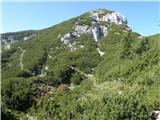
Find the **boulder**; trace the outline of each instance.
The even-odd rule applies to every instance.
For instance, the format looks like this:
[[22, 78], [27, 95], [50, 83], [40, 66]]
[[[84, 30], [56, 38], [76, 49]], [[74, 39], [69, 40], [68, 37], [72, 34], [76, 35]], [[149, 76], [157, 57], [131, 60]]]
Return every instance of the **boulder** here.
[[156, 120], [160, 120], [160, 111], [154, 111], [153, 114], [153, 119]]
[[61, 38], [61, 42], [65, 43], [66, 45], [72, 38], [73, 40], [74, 36], [72, 33], [68, 33], [66, 34], [62, 37]]

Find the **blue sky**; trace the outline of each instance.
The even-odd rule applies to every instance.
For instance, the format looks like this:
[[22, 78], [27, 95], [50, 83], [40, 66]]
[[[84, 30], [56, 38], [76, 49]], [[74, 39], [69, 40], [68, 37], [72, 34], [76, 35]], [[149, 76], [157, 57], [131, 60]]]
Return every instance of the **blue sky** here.
[[111, 2], [3, 2], [2, 7], [2, 14], [1, 18], [2, 22], [2, 31], [0, 31], [1, 32], [12, 32], [30, 29], [42, 29], [53, 25], [69, 19], [73, 17], [79, 16], [81, 14], [94, 9], [103, 8], [115, 10], [120, 12], [125, 16], [127, 17], [128, 23], [128, 24], [133, 30], [134, 31], [146, 36], [149, 35], [155, 34], [159, 32], [158, 22], [160, 13], [159, 12], [160, 3], [159, 5], [157, 0], [157, 2], [135, 2], [127, 2], [123, 1], [119, 2], [113, 2], [109, 1]]

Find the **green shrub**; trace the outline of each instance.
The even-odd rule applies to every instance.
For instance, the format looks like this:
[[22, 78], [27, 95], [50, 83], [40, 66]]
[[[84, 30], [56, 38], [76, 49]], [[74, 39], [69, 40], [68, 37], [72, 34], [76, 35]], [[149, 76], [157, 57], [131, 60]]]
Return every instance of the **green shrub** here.
[[82, 80], [83, 79], [81, 74], [77, 72], [73, 74], [71, 78], [71, 82], [76, 85], [79, 85]]
[[31, 89], [32, 85], [30, 82], [25, 79], [19, 78], [14, 78], [6, 80], [2, 83], [2, 100], [6, 105], [9, 109], [13, 109], [23, 111], [27, 110], [32, 104], [34, 101], [32, 97], [32, 93]]

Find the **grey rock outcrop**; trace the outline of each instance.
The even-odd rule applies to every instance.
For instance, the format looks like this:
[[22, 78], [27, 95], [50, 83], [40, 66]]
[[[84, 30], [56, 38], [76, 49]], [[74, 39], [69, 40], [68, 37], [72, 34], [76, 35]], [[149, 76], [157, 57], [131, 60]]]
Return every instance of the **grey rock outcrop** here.
[[67, 43], [72, 39], [76, 37], [80, 37], [80, 35], [85, 34], [94, 38], [95, 42], [96, 41], [100, 40], [98, 39], [107, 35], [108, 29], [106, 26], [100, 26], [97, 22], [93, 21], [92, 24], [92, 26], [84, 25], [78, 25], [74, 27], [74, 31], [73, 31], [70, 33], [65, 34], [62, 38], [61, 36], [61, 42], [66, 43]]
[[66, 45], [72, 38], [73, 40], [74, 36], [72, 33], [68, 33], [66, 34], [62, 37], [61, 38], [61, 42], [65, 43]]
[[[127, 25], [127, 21], [126, 17], [124, 17], [121, 13], [112, 11], [111, 13], [111, 11], [107, 13], [104, 13], [106, 12], [100, 9], [99, 10], [93, 11], [92, 10], [89, 14], [89, 17], [93, 19], [92, 20], [91, 25], [86, 25], [85, 22], [83, 21], [87, 21], [84, 19], [80, 19], [79, 17], [78, 21], [76, 21], [74, 26], [73, 27], [73, 31], [70, 31], [72, 32], [65, 34], [62, 38], [61, 36], [61, 41], [66, 44], [72, 39], [76, 37], [80, 37], [83, 34], [87, 35], [93, 38], [96, 42], [101, 38], [106, 36], [108, 32], [109, 28], [108, 26], [104, 25], [100, 25], [101, 20], [102, 21], [111, 24], [109, 23], [114, 23], [118, 25], [121, 24]], [[79, 22], [81, 22], [82, 20], [84, 23], [85, 24], [79, 24]], [[98, 16], [101, 14], [101, 17]]]
[[153, 114], [153, 119], [156, 120], [160, 120], [160, 111], [154, 111]]
[[89, 30], [89, 26], [87, 25], [77, 25], [77, 27], [76, 25], [74, 30], [75, 32], [73, 33], [77, 33], [77, 37], [79, 33], [80, 34], [88, 34]]
[[102, 21], [111, 23], [122, 24], [126, 24], [127, 26], [127, 21], [126, 17], [124, 17], [121, 13], [117, 12], [108, 13], [100, 18], [99, 16], [99, 12], [94, 12], [96, 13], [91, 13], [90, 17], [93, 19], [98, 21]]

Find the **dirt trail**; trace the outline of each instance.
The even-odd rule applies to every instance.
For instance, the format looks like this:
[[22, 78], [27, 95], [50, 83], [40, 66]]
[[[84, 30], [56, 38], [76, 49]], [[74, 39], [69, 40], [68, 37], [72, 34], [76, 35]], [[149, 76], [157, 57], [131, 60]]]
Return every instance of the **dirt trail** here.
[[19, 48], [22, 52], [20, 56], [20, 67], [22, 71], [24, 67], [23, 66], [23, 58], [24, 54], [26, 51], [27, 50], [23, 50], [20, 46]]

